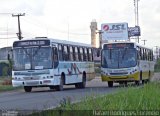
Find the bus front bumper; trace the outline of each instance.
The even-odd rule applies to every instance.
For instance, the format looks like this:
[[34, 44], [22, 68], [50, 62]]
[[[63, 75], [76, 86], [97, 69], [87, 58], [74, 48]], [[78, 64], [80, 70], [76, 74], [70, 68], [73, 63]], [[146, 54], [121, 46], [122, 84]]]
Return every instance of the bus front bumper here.
[[139, 76], [140, 74], [141, 73], [137, 72], [136, 73], [128, 75], [115, 75], [117, 76], [113, 75], [101, 75], [102, 82], [103, 81], [115, 81], [113, 82], [120, 81], [134, 81], [139, 80]]
[[57, 85], [54, 81], [53, 79], [48, 79], [44, 80], [34, 80], [30, 81], [32, 80], [24, 81], [16, 80], [12, 80], [12, 85], [13, 87], [24, 86], [48, 86]]

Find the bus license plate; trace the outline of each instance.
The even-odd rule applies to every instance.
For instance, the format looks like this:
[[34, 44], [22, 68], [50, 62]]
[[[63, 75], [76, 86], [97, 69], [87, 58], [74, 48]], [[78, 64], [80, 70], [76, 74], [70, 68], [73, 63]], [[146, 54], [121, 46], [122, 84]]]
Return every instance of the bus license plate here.
[[39, 81], [29, 81], [31, 82], [26, 82], [27, 85], [38, 85], [39, 83]]

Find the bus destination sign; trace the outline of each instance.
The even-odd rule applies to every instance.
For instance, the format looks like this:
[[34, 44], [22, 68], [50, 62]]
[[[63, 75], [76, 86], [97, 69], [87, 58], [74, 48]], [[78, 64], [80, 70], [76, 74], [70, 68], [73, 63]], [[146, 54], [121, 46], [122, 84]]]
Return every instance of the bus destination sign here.
[[17, 41], [13, 43], [13, 47], [22, 47], [35, 46], [46, 46], [50, 45], [50, 41], [48, 40], [27, 40], [23, 41]]
[[134, 44], [132, 43], [115, 43], [117, 44], [114, 43], [112, 44], [104, 44], [103, 48], [106, 49], [119, 48], [133, 48], [134, 46]]

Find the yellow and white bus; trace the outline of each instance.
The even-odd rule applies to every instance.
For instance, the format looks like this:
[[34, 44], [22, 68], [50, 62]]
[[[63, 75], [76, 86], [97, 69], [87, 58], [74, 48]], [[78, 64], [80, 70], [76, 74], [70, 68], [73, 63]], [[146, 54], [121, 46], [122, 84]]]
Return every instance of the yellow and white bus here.
[[112, 42], [114, 43], [109, 43], [103, 44], [103, 48], [101, 54], [101, 77], [102, 81], [107, 81], [109, 87], [112, 87], [115, 82], [119, 83], [120, 84], [127, 84], [127, 82], [134, 82], [138, 85], [141, 81], [143, 83], [148, 82], [153, 75], [154, 73], [154, 66], [155, 62], [153, 60], [153, 50], [133, 42]]
[[85, 88], [86, 84], [86, 81], [92, 80], [95, 77], [94, 66], [93, 56], [92, 49], [91, 45], [67, 41], [63, 40], [59, 40], [41, 37], [37, 38], [17, 41], [16, 40], [13, 44], [13, 56], [12, 60], [13, 60], [12, 82], [13, 86], [23, 86], [26, 93], [27, 92], [31, 92], [32, 88], [35, 87], [50, 87], [50, 89], [55, 89], [61, 91], [63, 90], [63, 85], [67, 85], [74, 84], [76, 88]]

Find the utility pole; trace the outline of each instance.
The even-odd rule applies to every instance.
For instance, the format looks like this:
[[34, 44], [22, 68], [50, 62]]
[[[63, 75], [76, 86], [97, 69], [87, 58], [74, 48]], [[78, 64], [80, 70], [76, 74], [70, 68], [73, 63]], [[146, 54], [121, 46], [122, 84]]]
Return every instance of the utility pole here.
[[[139, 12], [138, 9], [139, 11], [138, 6], [139, 8], [138, 4], [138, 2], [141, 0], [134, 0], [135, 13], [135, 26], [139, 26]], [[140, 39], [138, 35], [137, 40], [138, 38], [138, 42], [139, 44], [139, 39]]]
[[148, 40], [140, 40], [144, 42], [144, 44], [145, 46], [145, 42]]
[[23, 38], [22, 35], [20, 25], [20, 16], [25, 16], [25, 13], [21, 14], [17, 14], [17, 15], [12, 14], [12, 17], [18, 17], [18, 31], [17, 35], [19, 40], [21, 40]]

